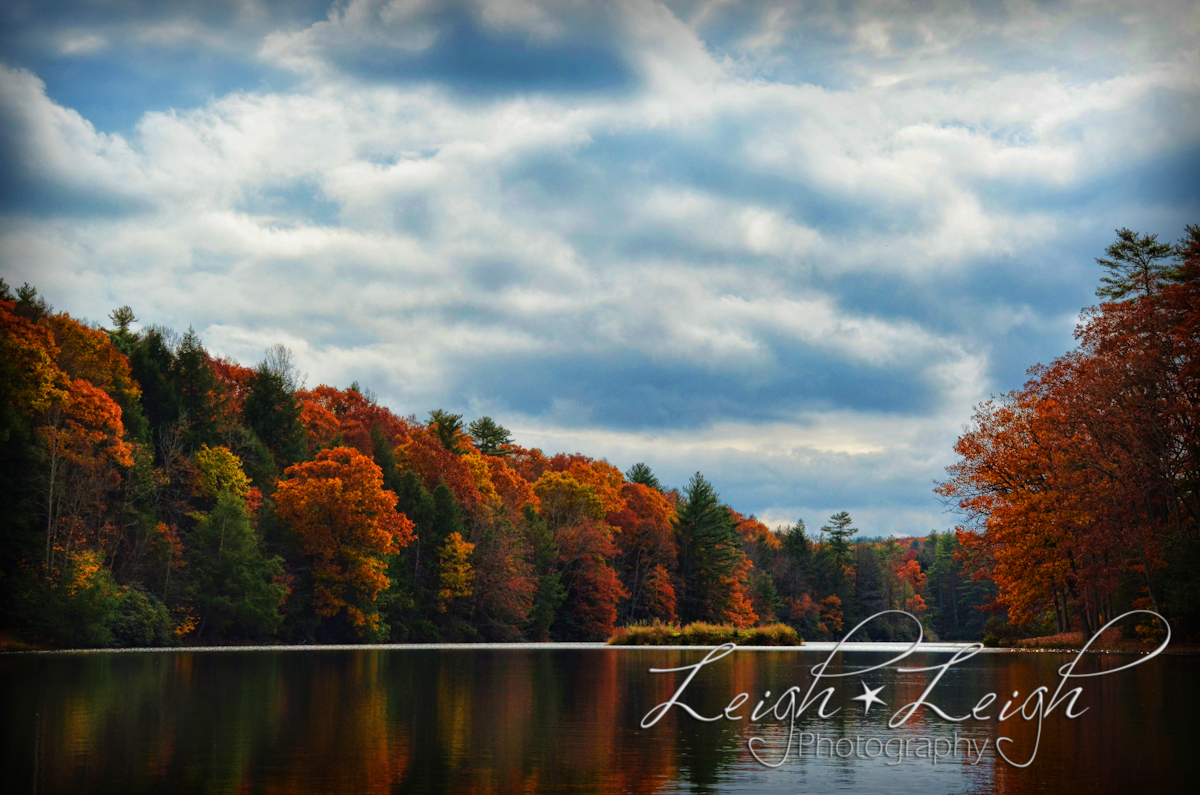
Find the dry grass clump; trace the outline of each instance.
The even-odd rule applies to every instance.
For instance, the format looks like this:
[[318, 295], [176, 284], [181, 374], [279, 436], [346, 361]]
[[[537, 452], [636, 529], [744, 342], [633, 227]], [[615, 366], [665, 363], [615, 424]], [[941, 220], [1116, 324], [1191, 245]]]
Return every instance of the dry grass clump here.
[[731, 625], [696, 622], [682, 627], [674, 624], [665, 624], [657, 621], [652, 624], [620, 627], [608, 641], [608, 645], [679, 646], [716, 646], [731, 642], [741, 646], [803, 646], [803, 640], [794, 628], [781, 623], [749, 628], [738, 628]]

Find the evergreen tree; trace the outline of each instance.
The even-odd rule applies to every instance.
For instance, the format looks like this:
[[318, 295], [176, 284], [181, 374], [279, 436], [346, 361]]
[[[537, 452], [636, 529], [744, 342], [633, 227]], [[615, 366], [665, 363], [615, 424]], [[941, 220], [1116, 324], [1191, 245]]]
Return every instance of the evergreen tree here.
[[412, 469], [406, 469], [398, 473], [396, 488], [392, 489], [396, 494], [398, 499], [396, 507], [397, 511], [404, 514], [417, 525], [418, 541], [425, 535], [432, 532], [436, 517], [437, 507], [433, 497], [424, 485], [420, 475]]
[[114, 330], [108, 332], [115, 347], [124, 355], [130, 356], [137, 339], [136, 334], [130, 330], [130, 325], [138, 320], [129, 306], [123, 306], [110, 312], [110, 318], [115, 326]]
[[1119, 301], [1131, 296], [1156, 294], [1164, 283], [1171, 280], [1177, 271], [1170, 263], [1177, 255], [1177, 248], [1169, 244], [1157, 242], [1157, 235], [1140, 235], [1126, 228], [1116, 230], [1117, 240], [1106, 249], [1107, 257], [1095, 259], [1097, 263], [1105, 267], [1110, 275], [1101, 278], [1102, 286], [1095, 291], [1098, 297]]
[[956, 554], [959, 547], [957, 536], [952, 532], [940, 534], [935, 531], [928, 538], [925, 548], [933, 551], [933, 561], [927, 572], [926, 593], [933, 624], [940, 638], [948, 640], [973, 639], [980, 637], [987, 614], [980, 609], [995, 593], [994, 584], [987, 580], [976, 582], [964, 571], [962, 562]]
[[212, 512], [200, 517], [189, 539], [187, 568], [192, 598], [200, 611], [200, 623], [196, 637], [265, 639], [271, 637], [279, 627], [282, 617], [279, 608], [286, 594], [286, 588], [280, 580], [283, 571], [281, 559], [263, 555], [260, 540], [251, 526], [243, 500], [226, 492], [220, 495]]
[[237, 426], [226, 430], [223, 441], [241, 460], [245, 472], [255, 486], [259, 487], [264, 494], [272, 494], [279, 475], [278, 467], [272, 453], [254, 431], [244, 426]]
[[740, 547], [741, 543], [730, 510], [719, 502], [718, 496], [710, 483], [698, 472], [690, 480], [675, 520], [676, 535], [679, 543], [680, 574], [683, 586], [679, 609], [680, 621], [714, 620], [718, 608], [728, 596], [728, 584], [744, 557]]
[[157, 440], [162, 429], [175, 423], [179, 419], [181, 408], [181, 399], [171, 377], [175, 364], [175, 356], [162, 329], [151, 327], [132, 339], [129, 355], [131, 374], [142, 390], [141, 404], [149, 423], [151, 432]]
[[[855, 594], [858, 611], [856, 615], [847, 614], [847, 624], [852, 627], [862, 620], [887, 608], [883, 573], [873, 545], [868, 543], [859, 543], [854, 546], [855, 572]], [[871, 634], [861, 639], [892, 640], [890, 635], [878, 637], [886, 624], [876, 621], [866, 628]]]
[[477, 447], [483, 455], [502, 456], [507, 456], [509, 451], [499, 449], [504, 445], [510, 445], [513, 440], [509, 431], [495, 422], [492, 418], [485, 416], [471, 423], [468, 430]]
[[550, 629], [566, 599], [567, 593], [557, 566], [558, 550], [554, 543], [553, 534], [545, 520], [528, 504], [523, 511], [537, 584], [534, 600], [524, 629], [526, 636], [533, 640], [541, 641], [550, 640]]
[[440, 546], [449, 535], [453, 533], [463, 534], [465, 531], [463, 523], [462, 508], [456, 499], [452, 490], [444, 483], [439, 483], [432, 493], [434, 512], [430, 535], [430, 542]]
[[628, 481], [632, 483], [636, 483], [650, 487], [661, 491], [662, 487], [660, 482], [645, 462], [638, 462], [633, 465], [625, 474]]
[[848, 538], [858, 531], [851, 526], [852, 520], [848, 512], [843, 511], [830, 517], [829, 523], [820, 529], [827, 539], [822, 545], [817, 567], [820, 581], [826, 591], [835, 594], [840, 598], [843, 612], [847, 617], [855, 615], [854, 593], [853, 582], [850, 575], [852, 552]]
[[198, 449], [203, 444], [216, 444], [217, 417], [216, 396], [216, 378], [213, 372], [208, 355], [193, 329], [189, 328], [177, 348], [171, 367], [170, 376], [178, 397], [181, 416], [186, 417], [185, 446], [189, 452]]
[[373, 424], [371, 428], [371, 435], [373, 455], [376, 464], [380, 466], [383, 476], [384, 488], [398, 494], [400, 486], [400, 474], [397, 468], [395, 453], [378, 424]]
[[[438, 629], [431, 619], [435, 612], [438, 574], [437, 553], [439, 546], [437, 538], [438, 504], [425, 486], [419, 473], [406, 468], [397, 475], [394, 491], [397, 496], [396, 510], [414, 522], [416, 539], [389, 561], [389, 577], [392, 582], [380, 608], [390, 626], [392, 640], [437, 640]], [[443, 513], [447, 510], [443, 493]]]
[[17, 291], [15, 305], [16, 314], [27, 319], [35, 322], [50, 315], [53, 311], [53, 307], [48, 303], [44, 297], [38, 295], [37, 289], [25, 282]]
[[802, 517], [782, 535], [782, 549], [795, 565], [799, 566], [806, 570], [811, 563], [812, 553], [812, 541], [807, 535], [805, 523]]
[[271, 452], [277, 466], [284, 467], [303, 460], [307, 453], [307, 442], [305, 430], [300, 421], [301, 408], [283, 375], [271, 368], [266, 362], [259, 364], [251, 381], [251, 385], [243, 405], [243, 419]]
[[430, 412], [428, 424], [444, 448], [452, 453], [460, 455], [465, 452], [459, 441], [463, 434], [462, 425], [462, 415], [449, 413], [441, 409], [437, 409]]

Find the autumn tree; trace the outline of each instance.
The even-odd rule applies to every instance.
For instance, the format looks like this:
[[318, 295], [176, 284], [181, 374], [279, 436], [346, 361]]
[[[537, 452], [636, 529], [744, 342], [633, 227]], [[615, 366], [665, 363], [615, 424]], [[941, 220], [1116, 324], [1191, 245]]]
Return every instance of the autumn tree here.
[[316, 615], [328, 618], [342, 614], [361, 636], [374, 636], [382, 633], [375, 603], [377, 595], [389, 585], [384, 557], [413, 541], [413, 524], [406, 516], [395, 512], [396, 495], [383, 489], [381, 470], [372, 460], [352, 449], [343, 447], [322, 451], [314, 461], [293, 465], [286, 470], [287, 480], [281, 482], [275, 496], [279, 516], [295, 532], [311, 561]]
[[33, 287], [24, 284], [15, 297], [0, 279], [0, 461], [0, 483], [6, 498], [0, 501], [0, 585], [6, 605], [5, 623], [16, 621], [40, 640], [69, 645], [150, 645], [170, 642], [170, 618], [156, 598], [116, 580], [112, 567], [114, 557], [126, 544], [121, 491], [138, 446], [128, 438], [117, 397], [135, 406], [139, 395], [125, 360], [106, 335], [62, 313], [55, 315]]
[[627, 593], [609, 562], [616, 554], [612, 527], [604, 522], [605, 503], [592, 486], [584, 484], [566, 472], [546, 471], [532, 487], [541, 504], [541, 517], [549, 527], [558, 556], [557, 567], [565, 597], [565, 612], [561, 613], [557, 622], [558, 631], [563, 639], [604, 639], [611, 635], [616, 623], [616, 605]]
[[643, 484], [630, 482], [623, 485], [620, 492], [624, 503], [621, 509], [608, 515], [607, 521], [620, 529], [615, 539], [619, 552], [616, 567], [629, 596], [624, 605], [624, 619], [629, 620], [655, 618], [670, 622], [676, 619], [677, 596], [671, 579], [678, 566], [678, 556], [672, 521], [675, 516], [675, 509], [659, 491]]
[[437, 601], [439, 612], [444, 613], [454, 605], [472, 596], [475, 574], [469, 559], [476, 546], [465, 541], [460, 533], [454, 532], [447, 537], [438, 551], [439, 567], [439, 587]]
[[52, 334], [57, 351], [54, 358], [56, 365], [72, 379], [83, 379], [105, 392], [120, 408], [122, 425], [129, 441], [149, 443], [148, 424], [140, 404], [141, 390], [133, 379], [127, 358], [115, 345], [110, 335], [100, 329], [92, 328], [64, 313], [45, 316], [41, 322]]
[[397, 460], [399, 468], [413, 470], [421, 476], [426, 488], [432, 492], [440, 484], [445, 484], [452, 492], [457, 501], [470, 509], [485, 500], [476, 483], [476, 478], [464, 456], [455, 453], [445, 447], [435, 434], [425, 430], [413, 430], [408, 443], [396, 448]]
[[37, 500], [30, 498], [32, 494], [42, 492], [31, 483], [31, 475], [37, 468], [37, 444], [34, 429], [38, 417], [49, 408], [52, 400], [61, 394], [61, 376], [53, 361], [55, 353], [53, 339], [49, 331], [16, 311], [15, 297], [6, 283], [0, 278], [0, 488], [5, 496], [0, 502], [0, 533], [6, 554], [5, 570], [11, 572], [22, 557], [37, 559], [41, 557], [43, 529], [37, 527]]
[[[1086, 311], [1076, 334], [1080, 347], [1048, 365], [1035, 367], [1025, 388], [983, 404], [955, 448], [962, 459], [947, 470], [950, 476], [939, 490], [967, 514], [957, 541], [973, 568], [990, 570], [999, 589], [997, 600], [1017, 624], [1051, 613], [1061, 631], [1077, 623], [1091, 632], [1124, 607], [1143, 605], [1178, 616], [1186, 625], [1200, 605], [1176, 614], [1171, 602], [1190, 603], [1186, 585], [1168, 602], [1163, 579], [1171, 580], [1172, 560], [1188, 560], [1197, 538], [1196, 452], [1197, 448], [1195, 352], [1200, 344], [1197, 334], [1197, 241], [1187, 244], [1181, 267], [1172, 274], [1159, 262], [1178, 250], [1120, 229], [1118, 243], [1109, 249], [1111, 267], [1125, 282], [1108, 281], [1101, 295], [1126, 298]], [[1139, 582], [1141, 595], [1132, 601], [1119, 595], [1132, 582]]]
[[490, 455], [486, 460], [489, 470], [490, 481], [503, 506], [510, 512], [510, 517], [514, 523], [518, 522], [526, 506], [531, 506], [536, 509], [540, 506], [540, 501], [529, 483], [508, 463], [507, 459]]
[[302, 407], [301, 419], [308, 434], [311, 455], [323, 447], [336, 446], [353, 447], [365, 455], [374, 455], [377, 450], [376, 434], [380, 435], [393, 450], [409, 441], [410, 424], [377, 402], [374, 398], [354, 387], [341, 390], [325, 385], [321, 385], [311, 390], [300, 389], [295, 394]]
[[472, 598], [472, 623], [485, 640], [512, 641], [521, 639], [521, 630], [528, 622], [538, 588], [538, 579], [528, 538], [520, 524], [515, 524], [509, 512], [476, 512], [468, 524], [468, 539], [474, 546], [473, 564], [475, 576]]
[[784, 605], [773, 577], [781, 571], [775, 562], [781, 557], [782, 541], [778, 534], [772, 532], [752, 515], [747, 517], [733, 511], [732, 517], [735, 522], [738, 534], [742, 539], [744, 553], [750, 565], [744, 578], [746, 582], [746, 593], [755, 614], [764, 622], [774, 622], [778, 611]]
[[242, 468], [240, 460], [227, 448], [220, 446], [213, 448], [203, 445], [194, 457], [196, 461], [198, 476], [194, 485], [199, 496], [218, 499], [224, 491], [241, 500], [246, 500], [250, 493], [251, 485]]
[[68, 381], [64, 377], [61, 390], [51, 402], [43, 422], [36, 430], [42, 443], [40, 451], [43, 462], [43, 485], [46, 532], [44, 563], [47, 573], [53, 571], [58, 552], [68, 557], [82, 536], [100, 530], [98, 518], [105, 510], [107, 491], [120, 482], [120, 468], [132, 465], [132, 450], [124, 440], [119, 407], [102, 391], [83, 379]]
[[549, 471], [543, 474], [533, 486], [533, 491], [539, 499], [541, 508], [540, 513], [551, 529], [555, 531], [587, 519], [599, 520], [605, 516], [604, 504], [591, 487], [581, 483], [569, 473]]

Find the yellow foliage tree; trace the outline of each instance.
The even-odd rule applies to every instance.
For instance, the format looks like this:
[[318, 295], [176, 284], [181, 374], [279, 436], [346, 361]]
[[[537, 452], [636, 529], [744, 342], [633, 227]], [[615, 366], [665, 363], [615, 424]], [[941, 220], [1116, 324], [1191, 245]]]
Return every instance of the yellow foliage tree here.
[[477, 451], [471, 450], [462, 456], [462, 460], [466, 463], [477, 489], [485, 502], [494, 507], [498, 507], [501, 503], [501, 497], [494, 485], [491, 476], [491, 468], [483, 455]]
[[476, 546], [464, 540], [459, 532], [449, 534], [438, 553], [440, 564], [440, 587], [438, 595], [438, 610], [444, 614], [456, 600], [471, 597], [476, 573], [468, 560]]
[[226, 447], [220, 446], [213, 448], [204, 445], [194, 456], [199, 472], [195, 487], [197, 494], [201, 496], [217, 498], [223, 490], [243, 500], [248, 498], [250, 491], [250, 483], [242, 468], [241, 460]]
[[532, 487], [541, 504], [541, 514], [553, 531], [574, 524], [586, 518], [599, 520], [605, 516], [605, 506], [592, 487], [579, 482], [575, 477], [564, 472], [545, 471]]

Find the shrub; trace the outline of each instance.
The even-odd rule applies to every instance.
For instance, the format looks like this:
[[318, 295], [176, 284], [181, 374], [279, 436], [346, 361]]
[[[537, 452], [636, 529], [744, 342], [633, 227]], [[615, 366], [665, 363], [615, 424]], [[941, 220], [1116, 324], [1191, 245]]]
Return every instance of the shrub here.
[[716, 646], [731, 642], [741, 646], [796, 646], [803, 645], [802, 639], [795, 629], [787, 625], [780, 623], [757, 627], [739, 628], [731, 625], [697, 622], [682, 626], [655, 621], [651, 624], [620, 627], [608, 641], [609, 645], [680, 646]]

